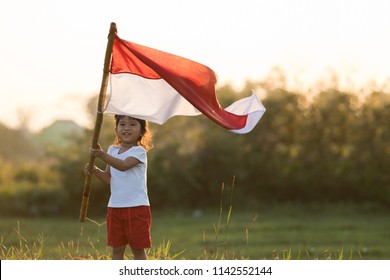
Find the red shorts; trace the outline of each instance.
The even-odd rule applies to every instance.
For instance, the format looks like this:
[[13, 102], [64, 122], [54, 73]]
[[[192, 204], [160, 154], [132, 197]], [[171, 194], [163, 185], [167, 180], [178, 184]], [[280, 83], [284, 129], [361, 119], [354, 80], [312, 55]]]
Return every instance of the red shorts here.
[[132, 249], [142, 249], [151, 247], [151, 238], [150, 234], [151, 222], [151, 212], [149, 206], [136, 206], [138, 207], [120, 208], [108, 208], [107, 217], [107, 221], [108, 245], [114, 247], [126, 246], [128, 243]]

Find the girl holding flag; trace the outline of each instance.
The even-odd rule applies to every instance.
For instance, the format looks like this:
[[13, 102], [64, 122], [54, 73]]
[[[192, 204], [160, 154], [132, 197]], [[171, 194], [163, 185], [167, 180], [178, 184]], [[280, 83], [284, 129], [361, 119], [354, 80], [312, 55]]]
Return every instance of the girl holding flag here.
[[147, 121], [127, 116], [119, 115], [115, 115], [116, 126], [115, 129], [117, 139], [115, 143], [109, 147], [107, 152], [104, 152], [99, 145], [99, 149], [90, 149], [91, 155], [101, 159], [107, 164], [104, 171], [95, 166], [92, 169], [92, 174], [88, 174], [88, 164], [85, 168], [85, 173], [89, 175], [94, 175], [102, 181], [110, 185], [111, 195], [108, 204], [107, 219], [108, 245], [112, 247], [112, 259], [124, 259], [125, 248], [128, 244], [133, 252], [134, 259], [147, 259], [145, 248], [151, 248], [151, 239], [150, 235], [151, 219], [150, 205], [147, 192], [147, 152], [151, 147], [151, 141], [152, 135]]

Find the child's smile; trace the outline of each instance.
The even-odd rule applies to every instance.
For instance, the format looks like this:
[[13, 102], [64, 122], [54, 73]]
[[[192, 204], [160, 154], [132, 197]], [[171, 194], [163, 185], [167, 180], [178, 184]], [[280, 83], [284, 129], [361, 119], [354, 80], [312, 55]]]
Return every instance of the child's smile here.
[[124, 117], [120, 120], [116, 129], [117, 136], [118, 136], [123, 146], [124, 145], [136, 145], [141, 133], [141, 126], [139, 122], [138, 121], [126, 116], [127, 117]]

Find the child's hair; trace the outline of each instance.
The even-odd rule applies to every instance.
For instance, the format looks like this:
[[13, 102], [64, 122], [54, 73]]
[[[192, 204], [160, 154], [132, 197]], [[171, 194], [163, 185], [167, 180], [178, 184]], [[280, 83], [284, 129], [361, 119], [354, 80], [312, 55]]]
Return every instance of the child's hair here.
[[[129, 116], [128, 117], [129, 117], [134, 120], [135, 120], [140, 123], [141, 127], [141, 133], [140, 137], [137, 142], [137, 145], [139, 145], [143, 147], [147, 151], [151, 149], [153, 147], [152, 142], [152, 132], [149, 127], [148, 121], [146, 120], [136, 118]], [[115, 127], [117, 128], [119, 123], [122, 118], [126, 117], [125, 115], [115, 115]], [[121, 144], [120, 140], [117, 136], [116, 139], [114, 143], [114, 145], [119, 145]]]

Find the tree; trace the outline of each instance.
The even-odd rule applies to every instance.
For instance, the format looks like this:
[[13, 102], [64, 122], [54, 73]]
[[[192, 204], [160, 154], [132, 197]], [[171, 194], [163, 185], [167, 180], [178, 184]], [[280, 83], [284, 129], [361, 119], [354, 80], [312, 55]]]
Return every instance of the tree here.
[[357, 182], [361, 188], [360, 194], [364, 199], [373, 200], [377, 200], [389, 203], [390, 191], [390, 178], [388, 170], [390, 170], [390, 127], [388, 123], [390, 118], [390, 95], [382, 92], [373, 91], [367, 98], [362, 106], [359, 116], [359, 120], [355, 132], [355, 137], [354, 142], [356, 150], [356, 154], [355, 158]]

